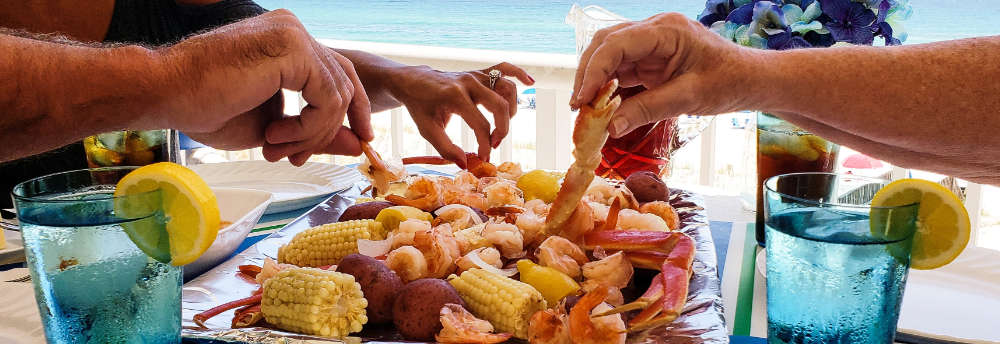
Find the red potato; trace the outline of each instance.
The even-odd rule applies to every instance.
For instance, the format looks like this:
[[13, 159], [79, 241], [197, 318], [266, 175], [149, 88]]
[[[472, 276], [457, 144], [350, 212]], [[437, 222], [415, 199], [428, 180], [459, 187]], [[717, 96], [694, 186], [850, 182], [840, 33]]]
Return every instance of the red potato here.
[[670, 191], [664, 182], [654, 173], [646, 171], [639, 171], [628, 176], [624, 182], [629, 191], [631, 191], [638, 202], [642, 203], [658, 201], [669, 202]]
[[365, 298], [368, 302], [367, 311], [369, 322], [375, 324], [392, 322], [393, 318], [392, 310], [398, 292], [405, 286], [399, 276], [382, 262], [370, 257], [359, 254], [350, 254], [342, 259], [337, 266], [336, 271], [352, 275], [361, 286]]
[[383, 201], [373, 201], [353, 205], [344, 210], [338, 220], [340, 222], [363, 219], [375, 219], [380, 211], [388, 207], [395, 206], [392, 203]]
[[443, 327], [440, 321], [440, 311], [445, 305], [450, 303], [465, 306], [465, 304], [455, 289], [446, 280], [426, 278], [413, 281], [403, 287], [396, 299], [393, 309], [393, 322], [405, 339], [409, 340], [434, 341], [436, 335]]

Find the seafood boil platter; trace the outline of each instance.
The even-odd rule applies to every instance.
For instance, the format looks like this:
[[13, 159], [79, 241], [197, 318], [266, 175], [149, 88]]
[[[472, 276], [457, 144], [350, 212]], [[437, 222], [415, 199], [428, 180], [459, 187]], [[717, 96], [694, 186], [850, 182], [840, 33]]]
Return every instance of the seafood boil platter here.
[[609, 121], [621, 99], [612, 96], [618, 84], [612, 80], [594, 102], [581, 108], [574, 130], [574, 162], [567, 171], [523, 171], [518, 164], [507, 162], [495, 165], [469, 153], [467, 167], [453, 176], [408, 175], [403, 164], [445, 164], [440, 157], [418, 157], [388, 162], [364, 144], [365, 160], [358, 168], [371, 184], [330, 198], [258, 244], [185, 285], [182, 317], [185, 340], [265, 342], [615, 343], [669, 342], [686, 343], [727, 343], [714, 247], [700, 197], [682, 190], [672, 190], [654, 173], [634, 173], [621, 182], [595, 177]]

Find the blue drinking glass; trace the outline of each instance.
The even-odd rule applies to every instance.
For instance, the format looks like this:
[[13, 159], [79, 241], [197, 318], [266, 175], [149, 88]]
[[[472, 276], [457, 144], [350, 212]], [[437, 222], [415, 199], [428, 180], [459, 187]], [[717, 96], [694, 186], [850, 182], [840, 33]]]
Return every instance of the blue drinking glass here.
[[766, 233], [766, 267], [768, 334], [768, 343], [893, 343], [908, 269], [919, 204], [912, 204], [895, 207], [872, 207], [870, 203], [876, 192], [886, 185], [888, 181], [854, 176], [825, 173], [796, 173], [773, 177], [764, 182], [764, 197]]
[[113, 193], [117, 182], [135, 168], [115, 167], [66, 172], [40, 177], [17, 185], [12, 192], [20, 223], [27, 261], [47, 341], [53, 343], [180, 343], [182, 269], [150, 258], [129, 239], [139, 231], [155, 231], [140, 233], [146, 237], [159, 234], [161, 244], [168, 245], [159, 190], [115, 197]]

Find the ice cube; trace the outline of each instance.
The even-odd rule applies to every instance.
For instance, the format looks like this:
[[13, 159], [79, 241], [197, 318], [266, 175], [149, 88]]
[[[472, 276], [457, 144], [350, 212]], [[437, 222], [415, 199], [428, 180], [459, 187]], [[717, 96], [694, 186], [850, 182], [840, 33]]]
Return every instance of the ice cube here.
[[126, 148], [125, 142], [126, 142], [127, 131], [115, 131], [113, 132], [104, 133], [96, 135], [97, 141], [105, 148], [112, 151], [116, 152], [121, 153], [125, 152]]

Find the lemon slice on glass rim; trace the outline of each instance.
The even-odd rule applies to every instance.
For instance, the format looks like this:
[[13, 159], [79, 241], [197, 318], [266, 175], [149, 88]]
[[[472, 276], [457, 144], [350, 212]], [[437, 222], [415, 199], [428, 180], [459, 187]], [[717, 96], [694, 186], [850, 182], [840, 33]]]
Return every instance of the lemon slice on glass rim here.
[[912, 268], [924, 270], [937, 268], [946, 265], [958, 257], [967, 245], [970, 238], [971, 228], [968, 212], [958, 197], [940, 184], [920, 179], [901, 179], [888, 184], [877, 192], [871, 203], [872, 207], [883, 207], [900, 206], [919, 202], [916, 233], [914, 235], [910, 264]]
[[[123, 227], [130, 238], [141, 250], [151, 257], [161, 262], [179, 266], [194, 262], [211, 246], [217, 235], [220, 223], [220, 216], [216, 197], [205, 181], [188, 168], [174, 163], [163, 162], [144, 166], [132, 171], [119, 181], [114, 192], [115, 197], [146, 193], [156, 190], [160, 190], [159, 204], [135, 204], [133, 199], [125, 198], [126, 202], [115, 202], [115, 211], [126, 216], [132, 213], [155, 206], [162, 210], [165, 217], [165, 227], [162, 221], [136, 221], [124, 223]], [[145, 202], [155, 202], [150, 198]]]

